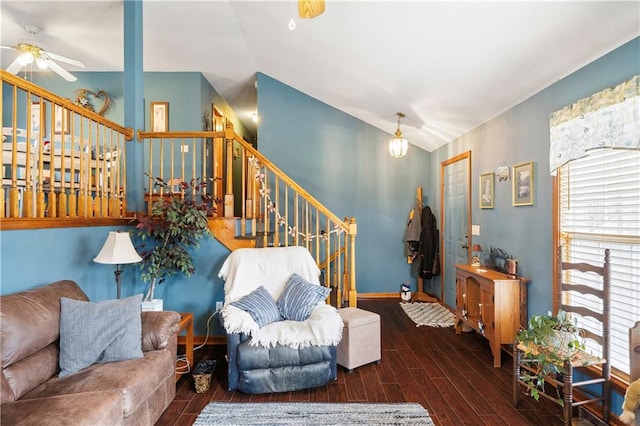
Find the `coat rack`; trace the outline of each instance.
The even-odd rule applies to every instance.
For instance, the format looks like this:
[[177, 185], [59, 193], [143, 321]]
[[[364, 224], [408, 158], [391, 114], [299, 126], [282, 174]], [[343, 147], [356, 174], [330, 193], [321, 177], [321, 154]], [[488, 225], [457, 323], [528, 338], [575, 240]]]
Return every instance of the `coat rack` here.
[[[412, 302], [420, 302], [439, 303], [438, 299], [424, 292], [424, 285], [423, 278], [418, 275], [417, 288], [417, 292], [413, 295]], [[422, 210], [423, 206], [422, 202], [423, 198], [423, 191], [422, 187], [417, 187], [417, 204], [420, 210], [418, 214], [422, 215]]]

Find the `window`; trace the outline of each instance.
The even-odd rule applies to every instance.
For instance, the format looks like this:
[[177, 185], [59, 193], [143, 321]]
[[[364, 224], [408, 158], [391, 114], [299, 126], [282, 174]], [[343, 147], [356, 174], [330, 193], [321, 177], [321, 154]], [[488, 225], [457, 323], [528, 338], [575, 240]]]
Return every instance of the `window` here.
[[[628, 330], [640, 317], [640, 151], [634, 150], [601, 149], [590, 151], [588, 156], [570, 162], [561, 167], [558, 174], [559, 230], [559, 240], [567, 261], [600, 264], [604, 258], [604, 249], [610, 249], [611, 273], [611, 359], [612, 367], [626, 374], [630, 371], [629, 359]], [[578, 277], [568, 277], [582, 283], [597, 286], [602, 286], [601, 279], [590, 277], [589, 273]], [[602, 349], [594, 342], [587, 340], [587, 348], [597, 355]], [[587, 306], [597, 302], [587, 299], [579, 301]], [[586, 321], [581, 326], [589, 328], [590, 324]]]

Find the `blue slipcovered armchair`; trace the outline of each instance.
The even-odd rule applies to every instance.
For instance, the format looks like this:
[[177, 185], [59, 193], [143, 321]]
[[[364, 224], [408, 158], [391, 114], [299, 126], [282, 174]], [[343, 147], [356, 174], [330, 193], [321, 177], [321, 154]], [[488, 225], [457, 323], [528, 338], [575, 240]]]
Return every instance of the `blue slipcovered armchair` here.
[[[222, 311], [222, 321], [227, 334], [228, 383], [229, 389], [252, 394], [291, 391], [322, 386], [336, 379], [336, 347], [342, 336], [342, 321], [335, 308], [325, 303], [326, 291], [319, 283], [319, 269], [306, 247], [240, 249], [232, 252], [221, 268], [219, 275], [225, 282], [225, 305]], [[314, 293], [316, 298], [311, 300], [314, 306], [307, 306], [309, 312], [301, 316], [287, 310], [296, 309], [301, 296], [291, 290], [296, 284]]]

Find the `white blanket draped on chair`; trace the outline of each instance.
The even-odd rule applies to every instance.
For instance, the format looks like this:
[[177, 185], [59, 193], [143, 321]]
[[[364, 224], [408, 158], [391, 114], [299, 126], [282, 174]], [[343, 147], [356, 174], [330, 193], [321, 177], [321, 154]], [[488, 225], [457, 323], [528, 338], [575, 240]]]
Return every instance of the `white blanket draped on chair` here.
[[246, 333], [252, 337], [251, 344], [269, 347], [279, 344], [295, 348], [313, 346], [332, 346], [338, 344], [342, 336], [342, 321], [335, 308], [321, 300], [306, 321], [278, 321], [260, 328], [248, 313], [234, 306], [229, 306], [230, 302], [235, 301], [250, 293], [262, 284], [276, 301], [282, 292], [291, 274], [296, 273], [312, 283], [319, 284], [319, 270], [312, 256], [304, 247], [292, 246], [290, 247], [254, 249], [239, 249], [232, 252], [223, 265], [218, 276], [225, 280], [225, 307], [221, 310], [225, 328], [228, 333]]

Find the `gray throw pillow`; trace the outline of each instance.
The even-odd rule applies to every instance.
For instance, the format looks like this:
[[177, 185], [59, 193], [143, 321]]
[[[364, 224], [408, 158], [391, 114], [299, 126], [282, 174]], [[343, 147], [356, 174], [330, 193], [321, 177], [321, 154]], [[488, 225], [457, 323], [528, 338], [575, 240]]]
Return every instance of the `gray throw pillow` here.
[[95, 303], [61, 297], [60, 338], [59, 377], [66, 377], [95, 363], [117, 361], [142, 357], [141, 340], [142, 329], [141, 322], [141, 307], [142, 293], [124, 299], [103, 301]]
[[263, 286], [260, 286], [252, 292], [238, 300], [230, 303], [230, 305], [235, 306], [249, 313], [260, 328], [266, 325], [280, 320], [280, 314], [277, 306], [272, 297]]
[[294, 273], [290, 278], [277, 303], [280, 313], [286, 320], [304, 321], [309, 317], [312, 310], [320, 301], [326, 299], [332, 289], [316, 284], [312, 284], [302, 277]]

